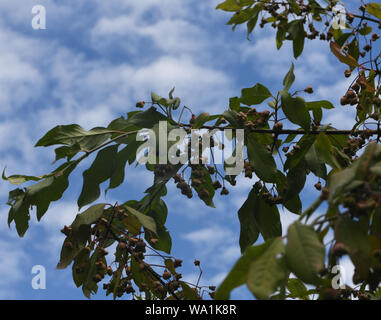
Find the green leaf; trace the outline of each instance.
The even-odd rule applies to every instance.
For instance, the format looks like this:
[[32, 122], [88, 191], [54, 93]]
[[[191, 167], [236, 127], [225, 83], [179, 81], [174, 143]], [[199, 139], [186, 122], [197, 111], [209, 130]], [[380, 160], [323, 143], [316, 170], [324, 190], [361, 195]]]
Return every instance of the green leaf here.
[[352, 70], [357, 67], [359, 66], [358, 62], [351, 56], [347, 52], [343, 51], [342, 53], [341, 48], [337, 43], [331, 41], [330, 43], [330, 47], [331, 51], [339, 60], [341, 62], [348, 65], [351, 69]]
[[348, 185], [356, 179], [358, 165], [359, 163], [357, 160], [353, 165], [343, 170], [330, 175], [328, 183], [329, 189], [329, 202], [331, 203], [337, 195], [340, 195], [345, 189]]
[[127, 161], [131, 165], [135, 161], [138, 148], [145, 142], [143, 141], [138, 141], [134, 140], [127, 145], [127, 146], [117, 153], [116, 158], [116, 162], [115, 169], [113, 173], [110, 178], [110, 183], [108, 189], [112, 189], [118, 187], [123, 183], [125, 176], [125, 168]]
[[264, 86], [262, 84], [258, 83], [256, 85], [251, 88], [247, 88], [243, 89], [242, 88], [240, 101], [244, 104], [248, 105], [248, 106], [260, 104], [261, 103], [268, 98], [272, 96], [271, 92]]
[[[66, 238], [63, 244], [61, 251], [60, 260], [57, 265], [56, 269], [64, 269], [72, 263], [72, 262], [86, 245], [87, 241], [90, 237], [91, 233], [91, 229], [89, 225], [82, 225], [74, 232], [70, 236]], [[70, 242], [70, 246], [66, 245]]]
[[291, 298], [298, 298], [306, 300], [309, 300], [308, 291], [305, 285], [299, 279], [295, 278], [290, 278], [288, 281], [288, 286], [287, 286], [290, 293], [289, 296]]
[[156, 224], [153, 218], [142, 213], [133, 208], [126, 205], [124, 205], [124, 206], [129, 213], [136, 217], [143, 226], [145, 228], [157, 234]]
[[72, 228], [75, 233], [82, 225], [86, 225], [89, 226], [97, 221], [102, 215], [104, 211], [104, 209], [107, 204], [103, 203], [101, 204], [96, 204], [90, 207], [82, 213], [78, 214], [72, 224]]
[[364, 36], [365, 36], [371, 33], [372, 31], [372, 27], [368, 26], [364, 26], [358, 30], [359, 34], [363, 35]]
[[281, 236], [282, 230], [279, 212], [276, 205], [270, 205], [265, 202], [260, 195], [256, 194], [254, 187], [250, 192], [247, 199], [238, 212], [241, 227], [240, 234], [240, 242], [241, 252], [244, 252], [248, 246], [252, 245], [257, 239], [260, 232], [264, 240]]
[[237, 113], [240, 109], [240, 98], [238, 97], [233, 97], [229, 99], [229, 109], [232, 110], [237, 111]]
[[277, 170], [276, 164], [274, 159], [270, 152], [261, 144], [254, 140], [253, 136], [251, 134], [248, 138], [247, 146], [247, 150], [250, 163], [255, 173], [259, 178], [265, 182], [275, 182], [276, 178]]
[[8, 181], [12, 184], [17, 185], [24, 183], [28, 181], [39, 181], [52, 175], [53, 173], [48, 174], [36, 177], [35, 176], [17, 175], [12, 175], [8, 177], [5, 176], [5, 170], [4, 168], [2, 175], [2, 179]]
[[[165, 252], [169, 254], [171, 253], [172, 244], [172, 240], [170, 234], [164, 225], [156, 224], [157, 235], [155, 237], [159, 241], [155, 244], [150, 244], [157, 250], [159, 250]], [[149, 233], [145, 233], [145, 235], [148, 242], [151, 238], [153, 238]]]
[[153, 92], [151, 92], [151, 96], [152, 102], [162, 104], [160, 105], [167, 106], [167, 99], [164, 98], [158, 95]]
[[322, 133], [319, 133], [316, 140], [315, 145], [316, 150], [322, 160], [333, 168], [340, 169], [341, 167], [334, 155], [334, 151], [331, 143], [329, 139], [326, 134]]
[[99, 144], [99, 140], [103, 142], [107, 140], [113, 131], [105, 128], [99, 127], [94, 128], [88, 131], [86, 131], [80, 126], [76, 124], [69, 125], [59, 125], [52, 129], [47, 133], [37, 142], [35, 146], [43, 146], [45, 147], [53, 145], [72, 145], [76, 143], [82, 146], [84, 145], [88, 147]]
[[20, 189], [13, 190], [9, 194], [8, 204], [12, 206], [9, 212], [8, 223], [9, 225], [13, 220], [16, 225], [16, 229], [20, 237], [24, 235], [29, 225], [28, 221], [30, 220], [29, 210], [31, 206], [36, 206], [37, 210], [36, 214], [39, 221], [48, 209], [51, 202], [59, 200], [62, 196], [63, 192], [67, 189], [69, 183], [68, 181], [68, 177], [75, 168], [79, 161], [72, 161], [74, 162], [69, 162], [62, 165], [51, 174], [50, 174], [43, 180], [34, 185], [27, 187], [24, 191]]
[[210, 120], [210, 114], [206, 112], [203, 112], [197, 117], [193, 125], [194, 130], [195, 129], [198, 129], [202, 127], [206, 122]]
[[321, 178], [326, 179], [327, 177], [327, 171], [326, 166], [323, 160], [320, 156], [316, 148], [316, 147], [315, 143], [308, 151], [305, 155], [305, 159], [307, 168], [311, 170], [315, 175]]
[[375, 164], [370, 168], [370, 171], [379, 176], [381, 176], [381, 164], [380, 162]]
[[379, 19], [381, 19], [381, 5], [380, 3], [376, 3], [372, 2], [374, 3], [368, 3], [366, 6], [366, 11], [370, 14], [374, 16]]
[[269, 241], [266, 250], [256, 259], [251, 264], [247, 276], [247, 284], [252, 293], [259, 299], [268, 299], [270, 295], [274, 293], [280, 285], [284, 283], [288, 274], [286, 264], [283, 255], [285, 250], [282, 238], [278, 237]]
[[226, 110], [228, 111], [224, 111], [223, 116], [230, 124], [233, 128], [239, 128], [240, 126], [237, 121], [237, 112], [233, 110]]
[[291, 86], [293, 83], [295, 79], [294, 70], [294, 65], [293, 62], [288, 72], [283, 80], [284, 90], [288, 91]]
[[303, 20], [295, 20], [291, 22], [290, 22], [288, 26], [288, 31], [290, 38], [293, 42], [293, 51], [295, 59], [300, 56], [303, 50], [304, 46], [305, 33]]
[[217, 5], [216, 9], [220, 9], [226, 11], [230, 11], [232, 12], [240, 10], [243, 6], [245, 6], [253, 4], [255, 2], [252, 0], [227, 0]]
[[348, 52], [357, 62], [359, 57], [360, 52], [357, 38], [354, 37], [348, 48]]
[[[81, 145], [77, 142], [70, 146], [65, 146], [59, 147], [54, 150], [56, 155], [56, 157], [55, 162], [61, 159], [67, 158], [68, 161], [70, 161], [77, 153], [81, 151]], [[106, 140], [103, 140], [107, 137], [104, 137], [98, 141], [101, 143], [102, 143]]]
[[368, 275], [370, 266], [371, 248], [368, 239], [368, 233], [367, 224], [365, 224], [360, 221], [355, 221], [347, 217], [340, 217], [337, 222], [335, 226], [335, 237], [336, 241], [343, 243], [348, 250], [352, 261], [360, 275], [365, 279]]
[[[278, 51], [281, 48], [286, 37], [286, 30], [287, 22], [282, 22], [279, 24], [278, 29], [276, 35], [276, 44]], [[279, 27], [280, 26], [282, 26], [282, 28]]]
[[155, 107], [151, 107], [145, 111], [136, 113], [128, 120], [131, 125], [133, 125], [137, 126], [141, 128], [152, 128], [154, 125], [159, 123], [159, 121], [164, 121], [167, 119], [164, 115], [157, 111]]
[[306, 106], [304, 99], [300, 97], [293, 98], [288, 92], [283, 90], [281, 93], [281, 103], [282, 109], [287, 118], [292, 122], [301, 126], [305, 130], [309, 132], [310, 128], [311, 119]]
[[241, 24], [247, 21], [254, 15], [255, 15], [255, 11], [254, 8], [249, 7], [245, 9], [240, 11], [238, 11], [236, 12], [227, 23], [227, 25], [233, 25], [233, 32], [236, 26], [236, 25]]
[[182, 281], [180, 281], [180, 284], [183, 291], [184, 299], [187, 300], [199, 300], [199, 296], [196, 288], [192, 288], [184, 282]]
[[78, 199], [78, 204], [79, 208], [80, 208], [96, 200], [100, 195], [100, 184], [105, 181], [109, 179], [113, 174], [116, 168], [116, 159], [117, 155], [118, 145], [113, 145], [104, 148], [99, 151], [95, 159], [90, 168], [83, 172], [83, 185], [81, 193]]
[[289, 170], [287, 174], [287, 190], [284, 196], [285, 200], [289, 200], [293, 198], [299, 194], [303, 189], [306, 181], [306, 162], [304, 161], [300, 161], [296, 166]]
[[318, 109], [322, 108], [327, 109], [333, 109], [334, 107], [332, 103], [326, 100], [320, 100], [322, 101], [305, 102], [306, 108], [310, 110]]
[[254, 246], [248, 247], [241, 257], [240, 257], [222, 283], [218, 288], [215, 295], [215, 300], [225, 300], [229, 299], [230, 293], [233, 289], [242, 285], [246, 283], [247, 276], [251, 263], [264, 253], [268, 246], [269, 242], [258, 246]]
[[320, 242], [317, 234], [312, 227], [304, 225], [299, 222], [295, 222], [289, 227], [287, 235], [286, 254], [287, 263], [290, 269], [298, 278], [304, 282], [312, 284], [317, 284], [319, 279], [317, 274], [324, 268], [325, 246]]
[[259, 231], [255, 222], [255, 216], [254, 212], [257, 208], [256, 205], [259, 201], [259, 198], [252, 188], [247, 199], [238, 211], [238, 215], [240, 223], [240, 237], [239, 242], [242, 254], [246, 249], [246, 248], [256, 242], [259, 235]]
[[256, 4], [252, 13], [252, 15], [247, 23], [247, 38], [256, 26], [259, 14], [263, 7], [263, 4], [261, 3], [257, 3], [259, 4]]
[[[206, 189], [208, 193], [208, 196], [203, 196], [199, 198], [202, 199], [206, 205], [215, 208], [214, 201], [213, 203], [213, 198], [215, 194], [215, 190], [213, 186], [213, 182], [209, 173], [205, 166], [201, 166], [199, 169], [203, 172], [201, 179], [200, 177], [201, 184], [196, 186], [192, 185], [192, 188], [197, 191], [197, 192], [200, 197], [200, 192], [204, 189]], [[194, 179], [195, 178], [192, 173], [192, 179]]]
[[316, 139], [316, 135], [306, 134], [308, 135], [304, 135], [299, 141], [298, 144], [300, 147], [299, 149], [295, 151], [293, 155], [286, 160], [284, 168], [285, 170], [290, 169], [291, 169], [297, 165], [304, 157], [314, 143]]
[[334, 29], [333, 32], [335, 43], [336, 43], [340, 46], [343, 46], [345, 42], [346, 42], [349, 37], [353, 35], [351, 32], [347, 33], [343, 33], [341, 29]]

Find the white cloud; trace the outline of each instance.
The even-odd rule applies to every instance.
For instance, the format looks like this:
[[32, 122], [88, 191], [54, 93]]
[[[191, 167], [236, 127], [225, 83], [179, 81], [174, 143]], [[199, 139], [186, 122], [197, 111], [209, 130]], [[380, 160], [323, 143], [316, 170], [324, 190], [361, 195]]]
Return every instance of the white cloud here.
[[24, 269], [23, 267], [28, 260], [28, 257], [24, 251], [18, 244], [4, 241], [0, 243], [0, 254], [2, 258], [0, 261], [0, 274], [2, 275], [0, 278], [0, 288], [8, 287], [12, 287], [19, 281], [25, 278]]

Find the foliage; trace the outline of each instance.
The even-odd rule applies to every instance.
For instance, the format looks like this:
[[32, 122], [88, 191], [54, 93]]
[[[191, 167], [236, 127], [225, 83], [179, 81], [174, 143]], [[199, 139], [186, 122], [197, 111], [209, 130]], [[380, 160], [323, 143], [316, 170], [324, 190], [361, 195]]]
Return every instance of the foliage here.
[[[378, 35], [373, 29], [380, 27], [381, 7], [375, 2], [359, 7], [360, 14], [345, 13], [347, 29], [333, 28], [332, 22], [335, 1], [327, 1], [325, 8], [313, 0], [306, 2], [293, 0], [281, 1], [227, 0], [216, 8], [233, 13], [227, 24], [234, 27], [246, 23], [249, 37], [259, 22], [261, 28], [268, 24], [276, 30], [275, 46], [279, 49], [285, 41], [292, 41], [294, 59], [302, 55], [305, 40], [329, 41], [329, 48], [339, 63], [346, 65], [345, 78], [356, 72], [355, 79], [341, 100], [341, 104], [356, 108], [356, 126], [347, 130], [337, 130], [329, 124], [321, 123], [325, 109], [340, 108], [327, 101], [308, 101], [301, 95], [314, 94], [311, 87], [290, 92], [295, 79], [293, 63], [285, 76], [280, 91], [272, 92], [260, 82], [249, 88], [242, 89], [240, 96], [230, 98], [228, 111], [213, 116], [206, 112], [191, 116], [188, 124], [180, 122], [185, 108], [180, 109], [181, 101], [170, 91], [168, 99], [153, 93], [149, 102], [139, 101], [135, 106], [140, 109], [112, 121], [106, 128], [97, 127], [87, 131], [77, 124], [55, 127], [37, 142], [36, 146], [55, 146], [56, 161], [66, 161], [51, 173], [42, 176], [3, 175], [3, 179], [17, 185], [27, 182], [37, 182], [27, 188], [10, 190], [8, 224], [15, 223], [18, 234], [22, 237], [28, 229], [31, 208], [35, 206], [38, 220], [46, 213], [51, 202], [59, 200], [69, 184], [68, 178], [72, 171], [91, 154], [97, 153], [93, 162], [83, 173], [83, 187], [78, 199], [79, 208], [92, 204], [75, 218], [71, 226], [65, 226], [62, 231], [66, 236], [57, 268], [65, 268], [72, 264], [74, 282], [87, 297], [98, 291], [98, 284], [107, 274], [110, 278], [103, 288], [115, 298], [127, 294], [146, 299], [201, 299], [203, 289], [216, 299], [227, 299], [234, 288], [245, 284], [257, 299], [350, 299], [356, 297], [363, 299], [381, 299], [381, 205], [380, 86], [379, 53], [374, 52]], [[229, 195], [228, 186], [236, 185], [236, 176], [226, 174], [227, 164], [223, 165], [214, 162], [213, 151], [225, 148], [222, 142], [211, 138], [209, 146], [204, 146], [202, 132], [195, 129], [243, 129], [245, 133], [244, 145], [246, 150], [243, 169], [246, 179], [257, 179], [238, 213], [241, 229], [239, 243], [242, 255], [214, 294], [214, 287], [205, 288], [182, 281], [177, 269], [182, 261], [170, 256], [172, 241], [165, 225], [168, 212], [164, 199], [167, 184], [172, 180], [188, 199], [196, 194], [206, 206], [214, 207], [213, 199], [219, 188], [222, 195]], [[186, 157], [186, 164], [158, 162], [163, 155], [159, 152], [154, 155], [157, 165], [146, 164], [146, 168], [154, 174], [153, 183], [141, 200], [129, 200], [122, 204], [93, 204], [100, 196], [100, 184], [109, 181], [108, 189], [117, 188], [123, 183], [125, 166], [136, 163], [138, 151], [147, 142], [137, 138], [140, 129], [150, 129], [157, 133], [159, 121], [167, 121], [167, 129], [186, 129], [186, 135], [176, 142], [168, 141], [167, 150], [174, 147], [177, 155]], [[355, 266], [353, 282], [360, 287], [331, 288], [334, 275], [331, 271], [343, 255], [348, 255]], [[300, 195], [310, 173], [319, 180], [314, 187], [322, 193], [309, 208], [303, 210]], [[289, 228], [284, 236], [281, 231], [280, 206], [300, 216]], [[158, 273], [156, 266], [146, 261], [146, 250], [150, 250], [163, 260], [164, 272]], [[106, 260], [107, 248], [117, 243], [112, 263]], [[213, 162], [208, 166], [202, 152], [210, 150]], [[322, 203], [326, 203], [327, 211], [320, 215], [315, 212]], [[196, 158], [189, 158], [190, 151], [200, 151]], [[187, 139], [195, 136], [196, 145]], [[293, 128], [285, 130], [283, 122]], [[200, 268], [200, 262], [196, 260], [194, 265]], [[182, 142], [187, 146], [185, 150], [180, 147]], [[173, 120], [177, 111], [178, 121]]]

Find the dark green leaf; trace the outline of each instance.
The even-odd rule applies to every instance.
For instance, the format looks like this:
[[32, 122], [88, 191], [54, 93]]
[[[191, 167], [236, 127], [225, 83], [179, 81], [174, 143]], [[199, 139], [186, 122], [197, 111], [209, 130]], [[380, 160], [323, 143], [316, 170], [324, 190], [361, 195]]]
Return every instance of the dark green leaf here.
[[102, 203], [104, 204], [97, 204], [90, 207], [82, 213], [78, 214], [72, 224], [72, 228], [75, 233], [82, 225], [88, 225], [88, 226], [96, 222], [102, 215], [104, 211], [104, 209], [107, 204]]
[[315, 146], [317, 152], [322, 160], [333, 168], [341, 169], [340, 165], [334, 155], [334, 151], [332, 147], [332, 145], [329, 139], [326, 134], [320, 132], [316, 139]]
[[368, 13], [374, 16], [379, 19], [381, 19], [381, 4], [373, 2], [374, 3], [369, 3], [366, 5], [366, 9]]
[[288, 72], [283, 80], [284, 90], [288, 91], [291, 86], [293, 83], [295, 79], [294, 70], [294, 65], [293, 62]]
[[299, 279], [295, 278], [292, 278], [288, 280], [288, 289], [290, 293], [289, 296], [291, 298], [297, 298], [309, 300], [308, 293], [308, 291], [305, 285]]
[[252, 189], [249, 194], [247, 199], [238, 211], [238, 215], [240, 223], [240, 237], [239, 242], [242, 254], [246, 249], [246, 248], [256, 242], [259, 235], [259, 231], [255, 222], [255, 216], [254, 212], [257, 208], [256, 205], [259, 201], [258, 197], [255, 193], [254, 189]]
[[282, 109], [287, 118], [292, 122], [301, 126], [304, 130], [309, 131], [310, 127], [311, 119], [306, 106], [304, 99], [300, 97], [293, 98], [287, 91], [281, 91], [281, 103]]
[[291, 22], [290, 22], [288, 27], [288, 31], [290, 36], [290, 38], [293, 42], [293, 50], [294, 56], [295, 58], [299, 57], [303, 50], [304, 46], [305, 33], [303, 20], [295, 20]]
[[306, 162], [302, 160], [296, 166], [289, 170], [287, 174], [287, 190], [285, 194], [285, 200], [289, 200], [293, 198], [299, 194], [303, 189], [306, 181]]
[[133, 208], [126, 205], [124, 205], [127, 211], [137, 218], [142, 225], [147, 229], [157, 234], [156, 225], [156, 224], [152, 217], [150, 217], [140, 212]]
[[294, 154], [287, 159], [285, 165], [285, 170], [290, 169], [294, 167], [303, 159], [305, 155], [309, 150], [315, 141], [316, 139], [316, 135], [307, 134], [309, 135], [305, 135], [299, 140], [298, 144], [300, 148], [294, 152]]
[[[94, 128], [89, 131], [85, 131], [82, 127], [76, 124], [72, 124], [70, 125], [61, 125], [57, 126], [44, 135], [36, 144], [35, 146], [44, 146], [44, 147], [58, 144], [68, 145], [72, 145], [76, 143], [80, 145], [92, 146], [98, 144], [99, 140], [103, 141], [107, 140], [110, 135], [114, 131], [104, 128], [100, 127]], [[93, 143], [89, 143], [89, 138], [90, 140]]]
[[255, 173], [259, 178], [265, 182], [275, 182], [276, 178], [277, 170], [276, 164], [274, 159], [270, 152], [261, 144], [257, 142], [253, 139], [253, 136], [248, 136], [247, 148], [249, 159], [249, 161], [253, 168]]
[[270, 295], [274, 293], [280, 285], [284, 283], [288, 273], [284, 257], [283, 256], [285, 250], [282, 238], [278, 237], [269, 241], [266, 250], [256, 259], [251, 264], [247, 276], [247, 283], [248, 287], [257, 299], [268, 299]]
[[320, 100], [322, 101], [317, 101], [305, 102], [307, 109], [311, 110], [323, 108], [326, 109], [333, 109], [334, 107], [332, 103], [326, 100]]
[[286, 255], [287, 263], [291, 271], [301, 280], [307, 283], [316, 284], [318, 283], [318, 273], [324, 268], [325, 246], [320, 242], [317, 234], [312, 227], [304, 225], [299, 222], [295, 222], [289, 227], [287, 235]]
[[96, 200], [100, 195], [100, 189], [99, 185], [103, 182], [110, 178], [113, 174], [116, 168], [116, 159], [117, 155], [118, 145], [113, 145], [105, 148], [99, 151], [92, 165], [88, 169], [83, 172], [83, 185], [81, 193], [78, 199], [78, 204], [79, 208], [80, 208]]
[[221, 10], [234, 12], [240, 10], [242, 7], [253, 4], [255, 2], [252, 0], [243, 0], [239, 2], [238, 2], [235, 0], [225, 0], [224, 2], [217, 5], [216, 9], [221, 9]]
[[164, 115], [157, 111], [155, 107], [152, 107], [147, 110], [143, 112], [141, 112], [134, 114], [129, 120], [129, 124], [137, 126], [141, 128], [152, 128], [154, 125], [159, 123], [159, 121], [164, 121], [167, 119]]
[[251, 263], [257, 259], [265, 252], [268, 247], [270, 242], [267, 242], [261, 245], [248, 247], [242, 256], [238, 260], [235, 264], [232, 269], [222, 283], [218, 288], [215, 295], [215, 300], [225, 300], [229, 299], [230, 293], [233, 289], [242, 285], [246, 283], [247, 278], [247, 274], [249, 270]]
[[258, 83], [254, 86], [255, 87], [242, 89], [240, 101], [244, 104], [248, 105], [249, 106], [259, 104], [261, 103], [268, 98], [272, 96], [271, 93], [266, 87], [259, 83]]
[[327, 173], [326, 166], [323, 160], [323, 159], [320, 158], [319, 154], [316, 149], [315, 144], [308, 150], [308, 151], [305, 155], [305, 159], [307, 168], [311, 170], [315, 175], [321, 178], [326, 179], [327, 177]]
[[360, 275], [364, 278], [368, 276], [370, 264], [371, 250], [368, 239], [368, 232], [367, 225], [359, 221], [355, 221], [347, 217], [340, 217], [335, 226], [335, 237], [336, 241], [343, 243], [348, 250], [350, 255], [351, 259]]

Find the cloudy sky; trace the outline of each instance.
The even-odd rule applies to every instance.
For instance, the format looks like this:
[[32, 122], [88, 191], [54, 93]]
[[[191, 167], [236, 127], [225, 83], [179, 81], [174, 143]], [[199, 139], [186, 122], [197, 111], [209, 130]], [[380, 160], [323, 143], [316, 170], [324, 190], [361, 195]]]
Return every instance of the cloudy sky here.
[[[174, 85], [178, 97], [196, 113], [204, 111], [215, 113], [224, 112], [230, 97], [240, 95], [240, 90], [260, 82], [273, 91], [281, 89], [282, 80], [291, 63], [295, 62], [295, 89], [303, 89], [309, 84], [316, 92], [311, 99], [328, 99], [336, 105], [351, 80], [343, 77], [345, 66], [338, 63], [330, 53], [327, 42], [307, 41], [303, 55], [296, 62], [292, 58], [292, 48], [286, 43], [280, 51], [276, 50], [274, 33], [267, 28], [256, 30], [248, 42], [245, 27], [237, 28], [235, 32], [225, 25], [229, 15], [215, 10], [218, 0], [107, 0], [66, 1], [40, 0], [2, 0], [0, 4], [0, 110], [0, 165], [9, 174], [17, 173], [38, 175], [52, 171], [53, 149], [34, 149], [33, 144], [54, 125], [76, 123], [87, 129], [97, 126], [105, 126], [113, 119], [133, 110], [137, 100], [149, 100], [151, 90], [165, 96]], [[63, 238], [59, 231], [66, 224], [70, 224], [77, 213], [76, 200], [81, 189], [82, 178], [79, 171], [70, 180], [71, 186], [62, 199], [52, 206], [39, 224], [33, 216], [31, 226], [24, 238], [18, 238], [14, 226], [10, 230], [6, 224], [8, 208], [5, 204], [9, 191], [14, 187], [5, 182], [0, 182], [0, 299], [83, 299], [82, 291], [76, 288], [71, 278], [71, 269], [55, 270]], [[207, 208], [199, 199], [185, 200], [171, 182], [166, 200], [169, 208], [168, 227], [174, 241], [173, 254], [184, 260], [183, 274], [190, 282], [198, 276], [192, 260], [199, 259], [204, 270], [202, 282], [207, 285], [218, 285], [240, 255], [238, 243], [239, 231], [237, 211], [247, 196], [253, 181], [241, 178], [227, 199], [216, 196], [216, 209]], [[107, 201], [140, 199], [144, 190], [152, 184], [152, 177], [139, 168], [127, 168], [125, 185], [107, 194]], [[339, 128], [351, 128], [353, 114], [350, 109], [338, 106], [336, 110], [330, 112], [324, 121], [334, 123]], [[46, 290], [33, 290], [31, 286], [33, 265], [43, 265], [47, 270]], [[34, 5], [43, 5], [46, 9], [46, 30], [34, 30], [31, 25]], [[233, 298], [241, 299], [252, 298], [245, 288], [233, 291]], [[284, 231], [295, 216], [281, 211]], [[308, 187], [303, 196], [307, 204], [318, 194]], [[78, 169], [86, 169], [88, 162]]]

